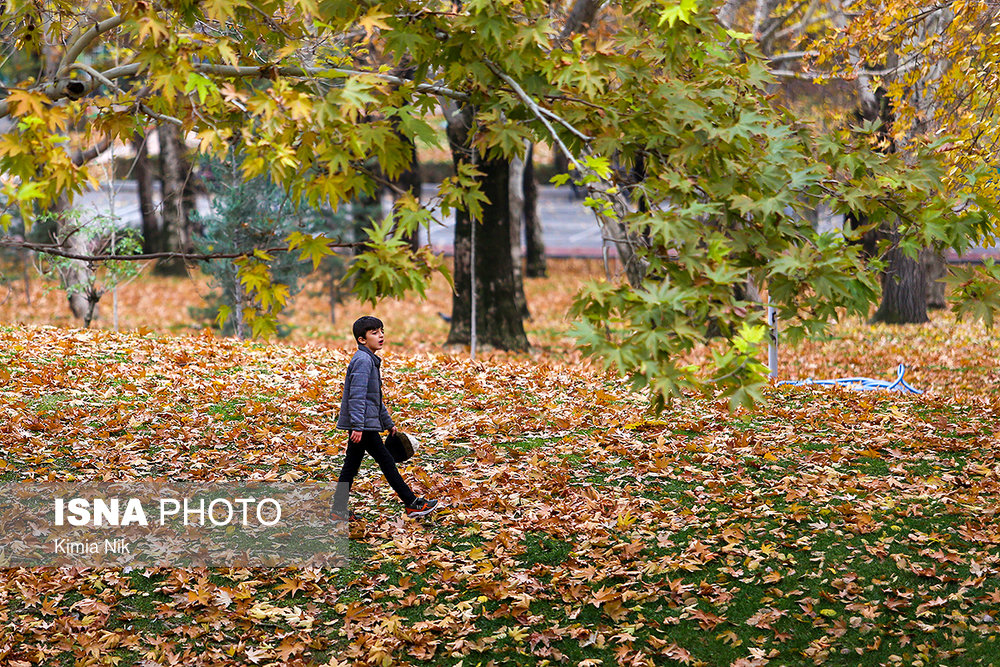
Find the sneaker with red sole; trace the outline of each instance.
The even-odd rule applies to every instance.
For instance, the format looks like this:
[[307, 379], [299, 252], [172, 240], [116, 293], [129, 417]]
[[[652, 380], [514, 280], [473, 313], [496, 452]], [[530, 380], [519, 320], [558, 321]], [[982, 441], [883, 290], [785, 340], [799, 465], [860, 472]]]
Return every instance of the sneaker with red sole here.
[[344, 521], [355, 522], [359, 520], [358, 516], [352, 509], [347, 516], [342, 513], [338, 511], [333, 511], [333, 517], [335, 521], [342, 522]]
[[439, 506], [439, 502], [436, 500], [428, 500], [421, 498], [416, 498], [410, 505], [406, 506], [405, 511], [407, 516], [414, 517], [424, 516], [430, 513]]

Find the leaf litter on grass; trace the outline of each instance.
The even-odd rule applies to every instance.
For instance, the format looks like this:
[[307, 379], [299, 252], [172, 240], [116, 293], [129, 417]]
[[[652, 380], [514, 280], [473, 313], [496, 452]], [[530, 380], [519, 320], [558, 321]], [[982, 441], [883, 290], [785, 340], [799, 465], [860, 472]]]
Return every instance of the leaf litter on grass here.
[[[386, 399], [398, 423], [421, 436], [420, 453], [402, 472], [420, 494], [445, 499], [445, 507], [423, 521], [407, 520], [375, 467], [368, 463], [351, 494], [362, 521], [353, 529], [350, 566], [335, 570], [152, 568], [143, 571], [9, 568], [0, 572], [0, 658], [4, 664], [478, 664], [809, 664], [993, 664], [1000, 612], [998, 499], [996, 345], [981, 329], [939, 316], [928, 326], [891, 329], [842, 324], [829, 339], [785, 351], [783, 370], [791, 377], [886, 374], [900, 361], [909, 363], [908, 381], [928, 392], [920, 397], [832, 389], [779, 387], [769, 390], [769, 405], [731, 415], [721, 402], [689, 397], [655, 418], [625, 386], [568, 350], [547, 355], [484, 355], [474, 364], [462, 355], [389, 348], [384, 366]], [[122, 478], [334, 480], [342, 463], [343, 436], [333, 428], [349, 349], [313, 344], [242, 343], [206, 335], [179, 337], [17, 326], [0, 328], [1, 473], [6, 481]]]

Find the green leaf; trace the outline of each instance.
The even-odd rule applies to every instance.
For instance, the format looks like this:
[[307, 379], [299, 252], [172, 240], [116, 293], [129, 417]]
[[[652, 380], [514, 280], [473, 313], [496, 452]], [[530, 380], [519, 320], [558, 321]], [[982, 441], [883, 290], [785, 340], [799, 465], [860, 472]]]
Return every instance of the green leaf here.
[[396, 115], [399, 120], [400, 129], [408, 136], [413, 137], [429, 147], [440, 148], [442, 138], [438, 130], [426, 120], [418, 115], [419, 111], [410, 104], [397, 110]]
[[224, 326], [225, 322], [228, 320], [232, 313], [232, 310], [230, 306], [224, 304], [219, 307], [219, 310], [214, 320], [220, 328]]
[[209, 97], [218, 96], [218, 88], [214, 82], [201, 74], [197, 72], [189, 72], [184, 87], [185, 94], [197, 91], [200, 104], [204, 104]]
[[331, 245], [334, 241], [318, 234], [314, 235], [297, 232], [293, 232], [288, 238], [288, 243], [289, 251], [300, 249], [300, 260], [312, 260], [313, 270], [317, 270], [324, 257], [333, 256], [335, 252]]

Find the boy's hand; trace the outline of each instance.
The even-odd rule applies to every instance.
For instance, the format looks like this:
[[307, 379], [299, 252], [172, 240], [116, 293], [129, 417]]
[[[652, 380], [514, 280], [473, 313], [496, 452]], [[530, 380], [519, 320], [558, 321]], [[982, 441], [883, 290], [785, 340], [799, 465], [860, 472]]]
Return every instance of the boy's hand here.
[[397, 428], [393, 426], [393, 427], [389, 429], [389, 435], [391, 436], [396, 434], [397, 432]]
[[349, 438], [351, 442], [356, 443], [360, 442], [362, 437], [362, 431], [351, 430]]

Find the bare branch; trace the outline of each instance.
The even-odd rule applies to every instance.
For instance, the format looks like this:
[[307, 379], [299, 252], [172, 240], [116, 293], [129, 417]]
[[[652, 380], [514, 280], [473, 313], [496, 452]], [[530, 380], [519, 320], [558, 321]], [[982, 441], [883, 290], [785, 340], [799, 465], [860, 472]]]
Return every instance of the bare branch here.
[[775, 40], [781, 40], [794, 35], [797, 36], [804, 34], [805, 30], [811, 26], [831, 20], [833, 14], [825, 13], [816, 16], [816, 11], [819, 3], [814, 0], [801, 20], [794, 24], [777, 32], [774, 36]]
[[261, 9], [254, 3], [249, 3], [249, 7], [261, 16], [264, 21], [273, 31], [281, 33], [286, 39], [291, 40], [293, 39], [278, 23], [274, 21], [272, 17]]
[[72, 157], [73, 164], [79, 167], [94, 159], [108, 149], [112, 142], [112, 138], [110, 134], [103, 138], [93, 146], [86, 150], [75, 150]]
[[728, 29], [733, 27], [736, 14], [738, 11], [748, 0], [726, 0], [722, 6], [718, 10], [716, 14], [717, 18], [722, 26]]
[[797, 60], [806, 57], [811, 57], [818, 56], [821, 52], [813, 50], [807, 51], [787, 52], [782, 54], [772, 55], [768, 57], [771, 63], [781, 62], [789, 60]]
[[137, 63], [129, 63], [103, 71], [102, 74], [106, 79], [112, 80], [124, 76], [135, 76], [141, 70], [141, 64]]
[[[20, 248], [50, 255], [88, 262], [121, 261], [143, 261], [159, 259], [178, 259], [186, 261], [208, 261], [216, 259], [233, 259], [251, 256], [255, 251], [250, 251], [242, 253], [208, 253], [204, 254], [177, 252], [164, 252], [129, 255], [82, 255], [65, 251], [60, 245], [34, 243], [13, 239], [0, 239], [0, 247]], [[341, 248], [349, 248], [362, 247], [366, 244], [362, 242], [354, 243], [331, 243], [328, 247]], [[285, 246], [260, 249], [263, 253], [289, 252], [289, 248]]]
[[[617, 250], [626, 270], [630, 284], [638, 286], [645, 275], [649, 263], [639, 256], [635, 248], [643, 243], [641, 239], [629, 233], [621, 219], [630, 211], [621, 191], [613, 188], [601, 189], [592, 184], [587, 189], [607, 201], [615, 212], [613, 217], [595, 209], [594, 214], [604, 234], [614, 239]], [[550, 122], [540, 106], [509, 76], [490, 60], [484, 59], [485, 63], [493, 73], [510, 86], [515, 93], [542, 123], [574, 168], [582, 174], [594, 174], [593, 170], [581, 164], [567, 147]]]
[[[79, 63], [74, 63], [68, 68], [84, 71], [96, 80], [115, 91], [124, 92], [117, 84], [107, 78], [101, 73], [86, 65]], [[151, 117], [164, 122], [168, 122], [179, 126], [183, 124], [181, 120], [173, 117], [157, 113], [140, 101], [137, 100], [136, 104], [142, 111]]]
[[385, 177], [374, 170], [370, 169], [359, 163], [351, 163], [354, 169], [366, 175], [377, 183], [389, 189], [398, 196], [408, 194], [408, 192], [389, 180]]
[[96, 23], [90, 28], [82, 33], [68, 49], [61, 60], [59, 69], [62, 70], [66, 68], [78, 58], [83, 51], [87, 48], [103, 33], [120, 26], [125, 20], [124, 15], [118, 15]]
[[774, 0], [756, 0], [756, 4], [755, 8], [751, 33], [764, 49], [763, 27], [765, 22], [772, 12], [775, 4]]
[[[331, 75], [352, 76], [372, 76], [396, 85], [406, 85], [414, 82], [405, 78], [377, 72], [367, 72], [334, 67], [309, 67], [287, 66], [238, 66], [207, 63], [193, 63], [193, 69], [198, 72], [241, 78], [246, 77], [266, 77], [274, 75], [302, 78], [327, 78]], [[437, 84], [418, 83], [415, 88], [419, 91], [463, 101], [469, 101], [469, 95]]]
[[809, 70], [805, 71], [796, 71], [784, 69], [772, 69], [770, 73], [777, 77], [788, 78], [794, 78], [806, 80], [812, 80], [818, 77], [847, 81], [880, 76], [897, 75], [915, 69], [919, 64], [917, 60], [912, 60], [899, 66], [878, 70], [871, 70], [859, 67], [854, 74], [842, 73], [821, 72]]
[[493, 73], [510, 86], [518, 97], [522, 100], [543, 124], [564, 154], [574, 167], [582, 172], [583, 168], [572, 153], [566, 146], [559, 135], [555, 130], [542, 110], [536, 102], [521, 88], [519, 84], [510, 77], [489, 60], [484, 61]]
[[815, 7], [815, 0], [799, 0], [791, 9], [782, 16], [778, 17], [774, 17], [766, 21], [766, 28], [763, 28], [759, 41], [762, 44], [771, 40], [780, 27], [784, 25], [793, 15], [810, 2], [814, 2], [811, 9]]
[[846, 77], [816, 72], [798, 72], [790, 70], [771, 70], [771, 74], [777, 77], [786, 78], [792, 78], [810, 81], [814, 80], [816, 77], [821, 76], [832, 79], [843, 79]]
[[[312, 79], [326, 79], [332, 75], [347, 76], [370, 76], [399, 85], [414, 83], [407, 79], [377, 72], [368, 72], [338, 68], [282, 66], [237, 66], [208, 63], [193, 63], [192, 68], [198, 72], [238, 78], [251, 77], [266, 77], [274, 75]], [[111, 80], [123, 76], [133, 76], [139, 73], [141, 65], [134, 63], [113, 68], [103, 73], [80, 63], [74, 63], [67, 66], [67, 70], [78, 70], [86, 72], [91, 77], [90, 81], [61, 78], [30, 90], [44, 93], [52, 102], [65, 98], [78, 99], [92, 92], [99, 82], [116, 90], [120, 90]], [[417, 91], [464, 101], [471, 99], [468, 94], [438, 84], [418, 83], [414, 86]], [[138, 107], [148, 115], [159, 120], [176, 124], [182, 124], [179, 119], [157, 113], [141, 102]], [[0, 100], [0, 118], [9, 115], [9, 102]]]

